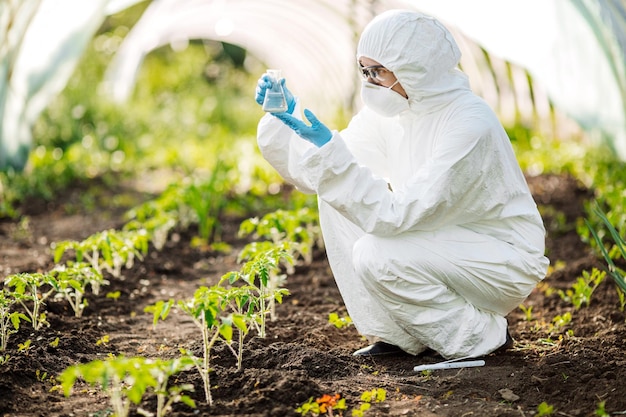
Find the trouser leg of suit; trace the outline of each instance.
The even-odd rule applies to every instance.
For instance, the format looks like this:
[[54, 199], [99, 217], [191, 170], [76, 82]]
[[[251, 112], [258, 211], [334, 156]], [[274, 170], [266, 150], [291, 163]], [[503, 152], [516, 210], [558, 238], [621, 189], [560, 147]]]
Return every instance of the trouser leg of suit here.
[[[533, 289], [537, 281], [515, 266], [519, 261], [520, 256], [512, 246], [486, 235], [477, 233], [458, 227], [435, 232], [407, 233], [393, 237], [361, 236], [355, 244], [353, 254], [353, 261], [356, 272], [370, 298], [384, 310], [386, 318], [412, 336], [420, 343], [433, 349], [447, 358], [479, 356], [492, 352], [505, 342], [507, 324], [505, 315], [520, 304]], [[398, 339], [395, 343], [404, 349], [411, 349], [411, 339]]]
[[319, 204], [320, 220], [325, 243], [327, 256], [337, 284], [347, 310], [357, 330], [371, 342], [380, 340], [392, 343], [398, 340], [409, 340], [405, 345], [405, 351], [412, 354], [417, 354], [427, 349], [417, 339], [396, 324], [394, 320], [380, 303], [381, 300], [364, 285], [364, 281], [355, 273], [352, 256], [354, 244], [364, 235], [363, 231], [321, 200]]

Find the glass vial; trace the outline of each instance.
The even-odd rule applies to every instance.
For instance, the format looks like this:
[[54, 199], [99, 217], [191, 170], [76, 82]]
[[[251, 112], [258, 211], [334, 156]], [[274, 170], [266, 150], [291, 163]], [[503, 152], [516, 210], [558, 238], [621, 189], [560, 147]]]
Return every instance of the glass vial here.
[[281, 70], [275, 69], [268, 69], [266, 73], [270, 76], [272, 86], [266, 92], [262, 108], [264, 111], [269, 112], [278, 113], [287, 111], [287, 105], [283, 89], [280, 83], [281, 75]]

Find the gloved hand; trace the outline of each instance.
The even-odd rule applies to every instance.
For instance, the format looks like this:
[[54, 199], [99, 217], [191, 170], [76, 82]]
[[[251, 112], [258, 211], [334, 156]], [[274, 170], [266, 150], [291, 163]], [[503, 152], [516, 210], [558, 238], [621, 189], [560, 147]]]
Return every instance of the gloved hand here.
[[[255, 99], [258, 104], [262, 105], [265, 98], [266, 91], [271, 87], [272, 82], [268, 74], [264, 74], [258, 79], [255, 95]], [[295, 97], [286, 86], [286, 82], [285, 78], [281, 78], [280, 82], [284, 92], [287, 105], [288, 106], [287, 113], [292, 114], [295, 108]]]
[[312, 143], [318, 147], [320, 147], [327, 143], [332, 137], [332, 132], [323, 124], [316, 117], [309, 109], [304, 109], [304, 115], [311, 124], [310, 126], [299, 120], [290, 114], [284, 113], [275, 113], [274, 116], [278, 118], [289, 127], [293, 130], [301, 137]]

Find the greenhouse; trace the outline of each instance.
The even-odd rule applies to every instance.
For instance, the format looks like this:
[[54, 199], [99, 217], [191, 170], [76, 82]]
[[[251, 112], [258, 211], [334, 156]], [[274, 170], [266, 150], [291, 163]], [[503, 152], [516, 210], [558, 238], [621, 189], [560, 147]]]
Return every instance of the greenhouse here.
[[[624, 355], [626, 345], [626, 4], [625, 0], [477, 1], [445, 0], [1, 0], [0, 5], [0, 416], [193, 416], [610, 416], [626, 414]], [[504, 154], [496, 147], [468, 165], [485, 175], [462, 191], [439, 189], [439, 174], [421, 172], [403, 183], [401, 167], [389, 166], [389, 178], [379, 173], [379, 167], [409, 158], [399, 141], [384, 150], [385, 161], [369, 161], [349, 144], [374, 107], [363, 92], [367, 83], [405, 95], [407, 112], [416, 112], [431, 96], [416, 99], [404, 67], [382, 53], [378, 60], [360, 54], [373, 21], [395, 9], [436, 21], [457, 45], [459, 57], [450, 73], [464, 74], [469, 90], [496, 115], [545, 233], [544, 274], [506, 314], [490, 310], [510, 292], [505, 290], [461, 319], [477, 326], [482, 316], [494, 313], [507, 327], [506, 349], [456, 350], [435, 340], [449, 329], [432, 325], [438, 315], [453, 317], [448, 303], [419, 316], [415, 299], [390, 309], [363, 301], [363, 289], [341, 275], [361, 274], [357, 244], [347, 253], [338, 247], [356, 230], [376, 242], [372, 258], [381, 258], [385, 274], [408, 251], [409, 239], [390, 252], [383, 242], [415, 232], [430, 233], [422, 258], [431, 267], [440, 261], [469, 269], [464, 258], [439, 246], [440, 231], [490, 231], [492, 217], [470, 220], [490, 202], [477, 195], [515, 194], [517, 184], [499, 164]], [[259, 100], [264, 75], [279, 69], [286, 97], [283, 109], [264, 111]], [[430, 207], [430, 194], [409, 205], [412, 184], [422, 181], [430, 193], [443, 192], [448, 200]], [[272, 157], [266, 136], [304, 141]], [[409, 314], [420, 318], [420, 326], [438, 329], [430, 339], [401, 320]], [[450, 281], [440, 286], [474, 308], [475, 300]], [[486, 275], [502, 269], [495, 250], [480, 267]], [[359, 354], [383, 340], [396, 349], [380, 355]], [[420, 342], [414, 351], [394, 336], [396, 327]], [[405, 134], [410, 127], [391, 128], [395, 114], [375, 125]], [[381, 313], [398, 321], [376, 329]], [[400, 224], [399, 216], [409, 210], [415, 225]], [[376, 277], [370, 289], [383, 288], [385, 277]], [[341, 222], [328, 215], [328, 206], [343, 216]], [[441, 167], [426, 156], [417, 163]], [[526, 238], [506, 245], [532, 246]], [[449, 207], [458, 196], [460, 215]], [[453, 167], [461, 178], [465, 172], [458, 161]], [[522, 226], [511, 235], [530, 236]], [[384, 35], [396, 39], [403, 27]], [[382, 291], [387, 302], [398, 295]]]

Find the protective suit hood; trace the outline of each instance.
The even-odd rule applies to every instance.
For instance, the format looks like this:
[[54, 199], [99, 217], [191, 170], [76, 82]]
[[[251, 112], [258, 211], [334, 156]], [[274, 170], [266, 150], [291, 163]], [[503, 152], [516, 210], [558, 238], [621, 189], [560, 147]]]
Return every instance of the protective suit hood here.
[[431, 110], [437, 107], [437, 102], [445, 103], [451, 99], [450, 95], [469, 88], [467, 77], [456, 68], [461, 56], [459, 48], [451, 34], [443, 25], [433, 18], [418, 12], [403, 10], [390, 10], [379, 15], [368, 24], [362, 33], [357, 49], [357, 60], [361, 57], [367, 57], [376, 61], [393, 72], [408, 95], [411, 108], [417, 110], [424, 106]]

